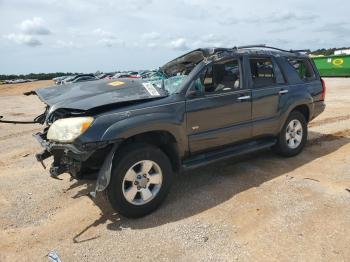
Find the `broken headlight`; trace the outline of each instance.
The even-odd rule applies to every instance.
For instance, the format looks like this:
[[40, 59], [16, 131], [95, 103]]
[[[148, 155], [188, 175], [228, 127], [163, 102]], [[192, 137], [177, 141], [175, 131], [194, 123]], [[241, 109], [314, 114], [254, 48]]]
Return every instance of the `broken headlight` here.
[[86, 131], [92, 123], [94, 119], [91, 117], [71, 117], [73, 118], [68, 118], [60, 119], [54, 122], [50, 127], [47, 134], [47, 139], [50, 140], [60, 142], [73, 142], [75, 139]]

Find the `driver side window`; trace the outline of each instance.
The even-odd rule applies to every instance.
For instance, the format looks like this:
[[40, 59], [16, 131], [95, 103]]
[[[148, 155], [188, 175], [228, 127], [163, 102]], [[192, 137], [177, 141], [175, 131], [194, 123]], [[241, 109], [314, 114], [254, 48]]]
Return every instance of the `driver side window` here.
[[237, 59], [231, 59], [222, 62], [218, 62], [208, 66], [199, 76], [194, 82], [194, 88], [195, 90], [205, 94], [217, 93], [228, 92], [238, 90], [241, 88], [241, 83], [240, 76], [241, 78], [239, 62]]

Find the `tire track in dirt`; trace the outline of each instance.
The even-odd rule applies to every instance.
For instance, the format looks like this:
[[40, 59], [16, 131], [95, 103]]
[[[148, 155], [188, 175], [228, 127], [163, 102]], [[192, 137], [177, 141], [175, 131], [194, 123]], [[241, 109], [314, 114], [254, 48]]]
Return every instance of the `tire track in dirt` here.
[[0, 141], [2, 141], [13, 138], [18, 136], [22, 136], [27, 134], [30, 133], [38, 132], [39, 131], [43, 129], [41, 128], [34, 128], [36, 129], [25, 130], [20, 132], [14, 133], [13, 133], [0, 137]]
[[344, 130], [339, 131], [332, 133], [326, 134], [322, 134], [321, 136], [311, 139], [307, 141], [307, 145], [310, 146], [322, 143], [323, 142], [329, 142], [340, 139], [349, 137], [350, 135], [350, 129], [346, 129]]
[[316, 127], [324, 125], [341, 121], [350, 120], [350, 115], [345, 115], [343, 116], [333, 117], [327, 118], [317, 121], [309, 123], [308, 127]]

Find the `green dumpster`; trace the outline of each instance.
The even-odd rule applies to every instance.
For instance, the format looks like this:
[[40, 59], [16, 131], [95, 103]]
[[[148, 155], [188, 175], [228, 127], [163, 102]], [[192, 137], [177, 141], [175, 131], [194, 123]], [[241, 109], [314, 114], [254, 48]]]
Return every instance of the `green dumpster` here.
[[346, 77], [350, 76], [350, 55], [333, 55], [329, 56], [323, 56], [311, 57], [315, 63], [318, 70], [321, 76], [326, 77]]

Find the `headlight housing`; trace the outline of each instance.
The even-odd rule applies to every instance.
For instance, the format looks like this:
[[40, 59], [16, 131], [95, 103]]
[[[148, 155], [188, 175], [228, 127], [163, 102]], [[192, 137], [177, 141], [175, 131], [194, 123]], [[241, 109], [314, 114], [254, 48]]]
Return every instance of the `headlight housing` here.
[[89, 128], [92, 123], [94, 119], [93, 117], [71, 117], [73, 118], [68, 118], [60, 119], [54, 122], [50, 127], [47, 134], [47, 139], [50, 140], [65, 143], [73, 142], [76, 138], [82, 134]]

